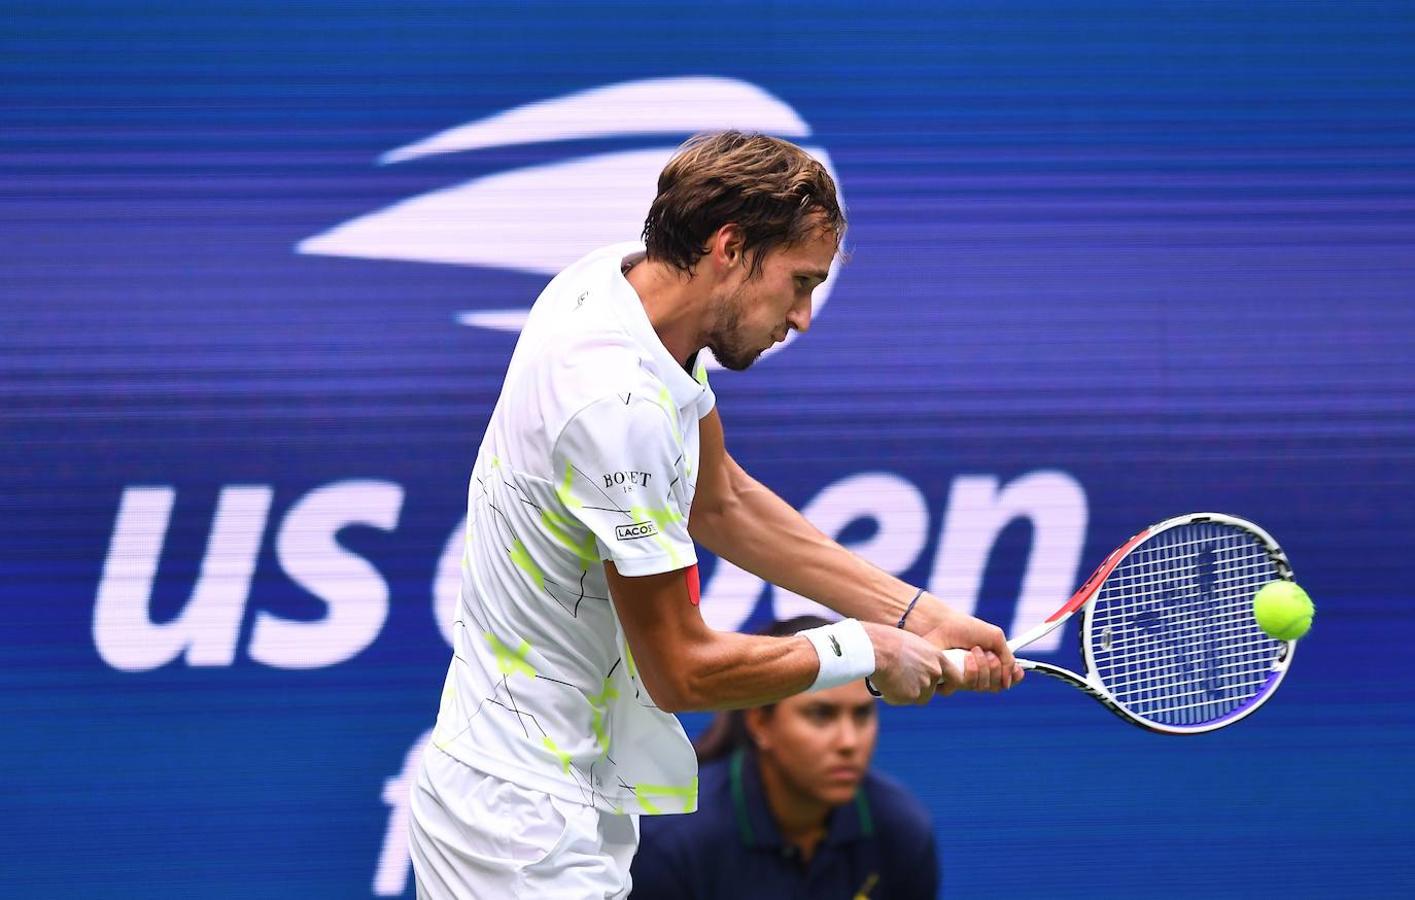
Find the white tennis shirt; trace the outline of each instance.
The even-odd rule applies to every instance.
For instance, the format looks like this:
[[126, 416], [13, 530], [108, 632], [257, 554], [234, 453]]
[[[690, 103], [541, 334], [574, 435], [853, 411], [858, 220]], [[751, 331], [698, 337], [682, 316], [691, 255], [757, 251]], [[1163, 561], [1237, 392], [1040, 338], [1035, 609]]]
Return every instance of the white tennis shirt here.
[[468, 765], [506, 781], [614, 813], [684, 813], [696, 809], [697, 767], [693, 750], [676, 717], [657, 709], [642, 686], [608, 593], [602, 560], [612, 560], [623, 575], [641, 576], [681, 569], [697, 561], [687, 527], [697, 474], [700, 420], [716, 402], [700, 363], [695, 377], [684, 370], [661, 344], [623, 267], [644, 257], [642, 244], [626, 243], [597, 250], [560, 273], [536, 300], [517, 345], [470, 480], [465, 550], [451, 661], [433, 737], [434, 745]]

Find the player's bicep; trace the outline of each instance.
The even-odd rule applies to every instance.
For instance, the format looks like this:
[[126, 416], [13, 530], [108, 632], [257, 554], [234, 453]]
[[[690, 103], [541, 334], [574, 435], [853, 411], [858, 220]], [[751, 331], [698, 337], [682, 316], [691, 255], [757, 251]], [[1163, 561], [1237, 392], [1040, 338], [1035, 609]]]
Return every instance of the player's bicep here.
[[727, 476], [727, 460], [723, 428], [717, 409], [713, 410], [699, 420], [700, 460], [694, 507], [706, 513], [713, 512], [722, 501], [729, 487]]
[[723, 428], [717, 409], [713, 409], [699, 420], [700, 462], [690, 525], [692, 537], [716, 553], [720, 544], [724, 529], [728, 527], [736, 483], [733, 477], [734, 463], [726, 450]]
[[671, 712], [693, 708], [690, 660], [694, 651], [711, 638], [711, 631], [701, 617], [697, 605], [697, 567], [641, 576], [625, 576], [613, 561], [605, 561], [604, 568], [611, 598], [637, 668], [640, 680], [658, 707]]

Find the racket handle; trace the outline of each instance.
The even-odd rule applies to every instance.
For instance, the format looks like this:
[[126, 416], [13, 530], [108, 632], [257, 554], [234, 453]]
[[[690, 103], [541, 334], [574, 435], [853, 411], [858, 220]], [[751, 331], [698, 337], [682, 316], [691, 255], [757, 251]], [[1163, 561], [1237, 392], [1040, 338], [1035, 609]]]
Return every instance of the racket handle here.
[[[962, 674], [964, 670], [965, 661], [970, 655], [970, 651], [959, 649], [948, 649], [943, 651], [944, 658]], [[1016, 664], [1027, 671], [1035, 668], [1035, 664], [1029, 660], [1016, 657]]]

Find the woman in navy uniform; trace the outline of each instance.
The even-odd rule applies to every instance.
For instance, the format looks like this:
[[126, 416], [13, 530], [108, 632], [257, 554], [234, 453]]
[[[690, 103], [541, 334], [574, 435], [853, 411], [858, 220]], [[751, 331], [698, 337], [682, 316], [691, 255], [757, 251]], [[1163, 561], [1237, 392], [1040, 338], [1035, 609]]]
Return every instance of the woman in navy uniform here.
[[[933, 900], [940, 886], [937, 853], [930, 818], [920, 802], [893, 780], [868, 770], [879, 730], [875, 702], [861, 681], [813, 693], [796, 695], [767, 706], [719, 714], [695, 745], [701, 762], [698, 812], [686, 815], [643, 818], [641, 846], [632, 866], [632, 900], [748, 900], [755, 897], [821, 900]], [[770, 626], [762, 633], [783, 636], [827, 623], [814, 617], [800, 617]]]

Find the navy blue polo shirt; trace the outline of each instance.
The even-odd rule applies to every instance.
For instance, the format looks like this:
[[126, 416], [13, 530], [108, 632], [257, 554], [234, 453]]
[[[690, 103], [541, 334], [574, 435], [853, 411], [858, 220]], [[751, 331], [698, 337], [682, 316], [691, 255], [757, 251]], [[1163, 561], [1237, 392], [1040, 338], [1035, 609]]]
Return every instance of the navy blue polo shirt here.
[[803, 864], [796, 848], [783, 840], [768, 809], [755, 756], [739, 751], [727, 759], [701, 767], [698, 811], [694, 814], [642, 816], [642, 841], [633, 863], [631, 900], [749, 900], [753, 898], [828, 900], [935, 900], [939, 885], [938, 859], [930, 819], [922, 804], [897, 783], [880, 774], [868, 771], [853, 801], [837, 808], [830, 815], [826, 834], [808, 864]]

